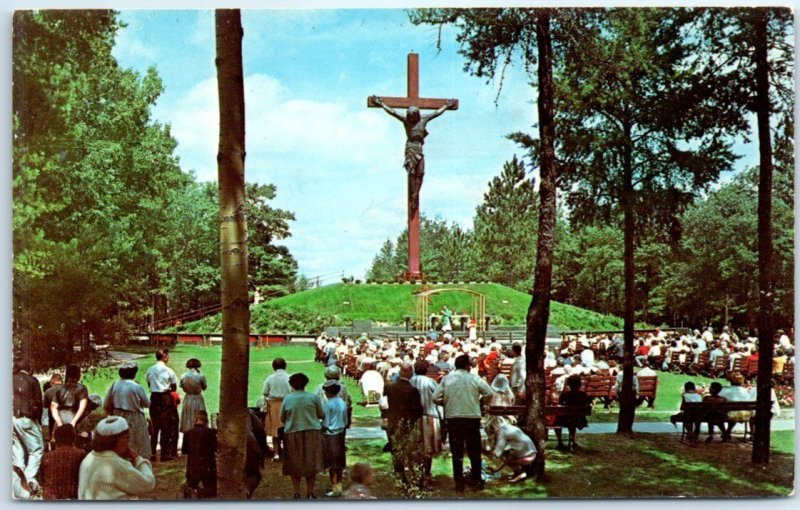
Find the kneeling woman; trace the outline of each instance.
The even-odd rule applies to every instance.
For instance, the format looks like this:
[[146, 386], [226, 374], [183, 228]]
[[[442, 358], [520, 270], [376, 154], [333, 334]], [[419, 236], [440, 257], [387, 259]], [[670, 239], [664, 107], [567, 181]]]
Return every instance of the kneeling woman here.
[[302, 477], [306, 479], [306, 493], [308, 499], [316, 499], [314, 492], [315, 477], [323, 468], [321, 426], [320, 420], [324, 418], [324, 412], [323, 407], [317, 395], [304, 391], [309, 381], [308, 377], [302, 373], [295, 373], [288, 379], [293, 391], [283, 399], [281, 410], [281, 420], [284, 424], [284, 436], [285, 448], [282, 473], [291, 477], [294, 490], [294, 499], [300, 499], [300, 486]]
[[537, 453], [535, 446], [531, 438], [520, 429], [502, 417], [493, 417], [486, 426], [487, 433], [494, 443], [494, 456], [503, 461], [501, 466], [492, 471], [498, 472], [503, 466], [507, 465], [514, 471], [510, 481], [515, 482], [520, 481], [532, 475], [532, 465]]

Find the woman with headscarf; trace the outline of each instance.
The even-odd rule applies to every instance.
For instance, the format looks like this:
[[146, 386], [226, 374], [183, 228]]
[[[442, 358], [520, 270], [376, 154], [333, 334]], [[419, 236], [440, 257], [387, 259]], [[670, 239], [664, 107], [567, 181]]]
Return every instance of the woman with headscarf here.
[[496, 376], [492, 382], [491, 387], [494, 392], [490, 400], [490, 405], [495, 406], [510, 406], [515, 404], [515, 397], [513, 391], [511, 390], [509, 381], [507, 376], [501, 373]]
[[91, 451], [81, 463], [79, 472], [78, 499], [85, 500], [108, 500], [137, 499], [150, 493], [155, 488], [155, 480], [150, 462], [130, 447], [129, 436], [129, 426], [124, 418], [117, 416], [108, 416], [97, 424]]
[[150, 401], [143, 387], [134, 379], [138, 371], [138, 364], [132, 360], [121, 364], [118, 372], [120, 379], [111, 384], [108, 390], [103, 403], [106, 414], [120, 416], [125, 419], [129, 427], [129, 445], [131, 449], [146, 459], [150, 459], [152, 455], [148, 427], [144, 412], [144, 408], [150, 407]]
[[79, 382], [81, 378], [81, 369], [76, 365], [69, 365], [66, 369], [65, 377], [66, 381], [56, 391], [51, 404], [51, 412], [57, 428], [66, 423], [72, 424], [76, 434], [76, 446], [87, 449], [91, 440], [91, 422], [87, 419], [89, 412], [89, 397], [87, 388]]
[[[510, 387], [510, 384], [508, 378], [505, 374], [498, 374], [494, 379], [491, 385], [493, 393], [489, 401], [489, 406], [511, 406], [515, 404], [515, 396]], [[512, 415], [503, 415], [503, 418], [511, 424], [516, 424], [519, 417]]]
[[321, 428], [320, 420], [324, 418], [324, 409], [319, 399], [315, 394], [304, 391], [309, 381], [308, 377], [302, 373], [296, 373], [289, 377], [289, 383], [293, 391], [283, 399], [279, 416], [284, 424], [284, 437], [285, 451], [282, 469], [283, 475], [291, 477], [294, 493], [294, 499], [301, 499], [300, 489], [301, 479], [306, 478], [306, 498], [315, 500], [314, 487], [316, 475], [323, 469]]
[[201, 362], [195, 358], [191, 358], [186, 363], [187, 372], [182, 375], [180, 379], [180, 386], [186, 394], [181, 410], [180, 421], [180, 431], [184, 433], [195, 426], [196, 419], [199, 411], [205, 411], [206, 407], [204, 398], [202, 392], [207, 389], [207, 381], [205, 376], [200, 372]]

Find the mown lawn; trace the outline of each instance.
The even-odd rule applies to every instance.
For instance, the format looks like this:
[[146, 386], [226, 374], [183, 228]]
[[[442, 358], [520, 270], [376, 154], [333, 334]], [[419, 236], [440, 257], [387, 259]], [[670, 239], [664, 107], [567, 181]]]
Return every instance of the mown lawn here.
[[[289, 372], [302, 371], [310, 378], [309, 388], [314, 388], [324, 380], [324, 366], [313, 361], [314, 350], [311, 346], [289, 345], [251, 349], [251, 356], [248, 398], [249, 405], [254, 405], [260, 396], [264, 379], [272, 372], [271, 363], [277, 356], [287, 359]], [[695, 384], [708, 386], [714, 379], [658, 371], [659, 377], [655, 408], [651, 409], [644, 404], [637, 409], [636, 417], [637, 421], [667, 421], [670, 414], [679, 410], [683, 384], [691, 379]], [[221, 363], [221, 347], [178, 346], [172, 350], [170, 364], [179, 377], [185, 370], [185, 363], [189, 358], [196, 357], [204, 364], [202, 370], [209, 382], [209, 388], [205, 393], [206, 403], [211, 413], [219, 410], [219, 378]], [[90, 392], [104, 396], [107, 389], [117, 377], [117, 368], [102, 368], [85, 374], [83, 381], [89, 388]], [[374, 426], [378, 424], [379, 412], [376, 407], [367, 408], [358, 404], [354, 410], [355, 426]], [[152, 348], [131, 347], [125, 349], [147, 355], [138, 361], [140, 369], [136, 380], [144, 384], [144, 375], [148, 367], [155, 363]], [[598, 402], [589, 421], [600, 422], [617, 421], [618, 406], [615, 402], [609, 410], [604, 409]], [[344, 378], [345, 384], [356, 403], [364, 401], [363, 393], [353, 379]]]
[[[253, 307], [250, 324], [261, 324], [260, 316], [269, 308], [284, 308], [307, 312], [311, 316], [323, 315], [334, 316], [342, 323], [348, 324], [354, 320], [371, 320], [378, 323], [399, 325], [403, 323], [403, 316], [416, 316], [415, 293], [422, 288], [418, 285], [386, 284], [344, 284], [340, 283], [304, 291], [274, 299]], [[486, 295], [486, 313], [492, 315], [494, 324], [513, 325], [524, 325], [526, 313], [531, 300], [530, 295], [499, 284], [453, 284], [445, 287], [467, 289]], [[618, 317], [600, 314], [583, 308], [552, 301], [550, 312], [550, 324], [564, 330], [618, 330], [622, 328], [622, 320]], [[447, 291], [430, 296], [429, 307], [430, 312], [437, 312], [445, 305], [456, 313], [464, 312], [473, 313], [472, 295], [461, 292]], [[219, 332], [220, 316], [215, 314], [202, 320], [185, 324], [179, 330], [189, 332]], [[437, 285], [425, 285], [426, 290], [444, 287]]]
[[[256, 348], [250, 351], [250, 367], [248, 391], [248, 402], [251, 406], [255, 405], [261, 395], [264, 380], [272, 372], [271, 363], [277, 357], [282, 357], [287, 360], [289, 373], [304, 372], [310, 380], [307, 390], [313, 390], [324, 381], [324, 366], [313, 361], [314, 351], [312, 347], [296, 345]], [[171, 350], [169, 366], [175, 371], [179, 378], [186, 371], [185, 364], [188, 359], [197, 358], [203, 363], [201, 370], [208, 378], [208, 388], [204, 395], [207, 407], [211, 413], [217, 412], [219, 408], [219, 392], [221, 361], [221, 346], [205, 347], [180, 345]], [[82, 381], [89, 389], [91, 393], [96, 393], [104, 397], [108, 388], [114, 380], [118, 378], [117, 368], [110, 367], [97, 369], [85, 374]], [[154, 350], [148, 349], [146, 357], [137, 360], [140, 368], [136, 380], [145, 386], [145, 371], [155, 363]], [[345, 385], [356, 403], [363, 401], [364, 397], [357, 383], [351, 379], [345, 379]], [[371, 417], [376, 418], [380, 415], [376, 407], [367, 408], [359, 405], [354, 408], [354, 418]]]
[[[752, 445], [737, 442], [690, 447], [679, 442], [676, 434], [639, 434], [632, 437], [586, 434], [581, 437], [582, 448], [574, 453], [548, 450], [548, 471], [550, 479], [545, 485], [527, 481], [513, 486], [503, 479], [489, 481], [482, 492], [468, 491], [461, 495], [453, 491], [450, 458], [446, 453], [434, 461], [434, 490], [423, 496], [430, 499], [456, 499], [460, 497], [474, 499], [567, 498], [663, 498], [672, 497], [733, 498], [763, 496], [788, 496], [792, 491], [794, 475], [793, 432], [774, 432], [771, 463], [764, 468], [752, 466], [749, 461]], [[382, 499], [398, 499], [402, 496], [394, 480], [390, 454], [381, 452], [384, 440], [358, 440], [348, 442], [348, 463], [369, 462], [375, 473], [375, 483], [371, 492]], [[171, 499], [179, 497], [178, 488], [183, 481], [185, 459], [180, 459], [164, 464], [156, 464], [157, 486], [151, 496], [157, 499]], [[280, 464], [268, 462], [262, 482], [255, 495], [255, 499], [291, 499], [292, 493], [290, 480], [280, 475]], [[317, 478], [317, 494], [322, 495], [329, 487], [327, 476]]]

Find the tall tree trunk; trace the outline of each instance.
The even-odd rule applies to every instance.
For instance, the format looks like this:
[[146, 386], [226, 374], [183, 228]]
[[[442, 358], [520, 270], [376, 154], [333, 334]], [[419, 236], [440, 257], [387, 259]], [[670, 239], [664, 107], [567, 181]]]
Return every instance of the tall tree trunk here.
[[556, 215], [556, 175], [554, 142], [555, 136], [552, 71], [552, 50], [550, 32], [550, 9], [539, 9], [537, 17], [538, 76], [539, 91], [538, 96], [538, 108], [540, 139], [539, 155], [540, 171], [540, 206], [537, 245], [537, 254], [533, 294], [526, 318], [526, 397], [529, 404], [527, 412], [527, 431], [534, 441], [538, 452], [534, 468], [538, 479], [544, 479], [546, 430], [544, 409], [546, 404], [546, 386], [544, 378], [544, 354], [549, 314]]
[[769, 96], [767, 26], [769, 11], [765, 8], [754, 9], [754, 21], [756, 78], [756, 105], [760, 159], [758, 206], [759, 295], [758, 333], [759, 341], [759, 359], [758, 364], [756, 425], [752, 458], [752, 462], [764, 464], [769, 462], [771, 403], [771, 378], [774, 343], [772, 257], [773, 248], [772, 241], [771, 203], [772, 197], [772, 152], [769, 120], [770, 104]]
[[245, 499], [244, 475], [246, 444], [246, 425], [248, 417], [247, 397], [249, 358], [249, 316], [247, 274], [247, 232], [244, 212], [245, 196], [244, 160], [245, 156], [245, 119], [242, 56], [242, 30], [239, 10], [220, 9], [216, 11], [216, 59], [218, 83], [220, 126], [218, 156], [218, 169], [220, 217], [220, 247], [222, 278], [222, 324], [223, 334], [218, 451], [218, 494], [223, 499]]
[[621, 391], [619, 396], [620, 404], [617, 433], [627, 434], [632, 432], [635, 414], [635, 396], [633, 391], [634, 317], [635, 304], [634, 271], [634, 219], [633, 202], [634, 198], [631, 144], [631, 127], [625, 124], [625, 148], [623, 156], [623, 179], [622, 202], [624, 218], [624, 322], [623, 333], [624, 343], [623, 378]]

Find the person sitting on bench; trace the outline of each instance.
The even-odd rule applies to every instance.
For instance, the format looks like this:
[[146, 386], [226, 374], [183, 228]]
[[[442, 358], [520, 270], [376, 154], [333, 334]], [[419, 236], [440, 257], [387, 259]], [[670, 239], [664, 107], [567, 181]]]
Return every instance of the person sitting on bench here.
[[[720, 392], [720, 396], [724, 397], [727, 401], [735, 402], [755, 400], [752, 396], [751, 391], [743, 386], [745, 379], [743, 375], [739, 372], [733, 372], [730, 377], [731, 386], [725, 388]], [[737, 423], [749, 423], [753, 415], [752, 411], [731, 411], [727, 413], [726, 423], [726, 427], [722, 434], [722, 442], [729, 442], [731, 439], [732, 430]]]
[[[708, 426], [709, 435], [706, 440], [706, 443], [711, 443], [713, 440], [714, 428], [716, 427], [720, 429], [720, 434], [724, 436], [724, 426], [725, 414], [718, 412], [711, 412], [705, 416]], [[711, 383], [709, 390], [709, 394], [703, 397], [702, 402], [715, 403], [720, 403], [728, 401], [723, 397], [720, 394], [722, 387], [721, 383], [715, 381]]]
[[[560, 394], [559, 401], [559, 405], [581, 408], [590, 407], [592, 399], [585, 392], [581, 390], [582, 381], [579, 375], [572, 375], [567, 378], [566, 385], [568, 390]], [[585, 415], [579, 416], [558, 416], [556, 420], [556, 426], [567, 427], [569, 434], [568, 447], [571, 451], [579, 446], [575, 440], [576, 429], [582, 429], [588, 426], [588, 422]], [[556, 428], [556, 432], [558, 441], [557, 449], [564, 449], [561, 432], [561, 428]]]
[[696, 442], [699, 435], [700, 426], [700, 422], [694, 423], [692, 422], [686, 423], [684, 419], [683, 404], [687, 402], [701, 402], [702, 398], [696, 391], [696, 385], [691, 381], [687, 381], [684, 385], [684, 391], [681, 398], [681, 411], [671, 416], [670, 421], [673, 425], [677, 427], [677, 422], [680, 421], [684, 423], [684, 427], [687, 432], [687, 440], [690, 442]]

